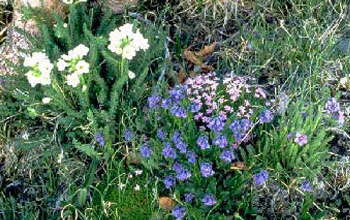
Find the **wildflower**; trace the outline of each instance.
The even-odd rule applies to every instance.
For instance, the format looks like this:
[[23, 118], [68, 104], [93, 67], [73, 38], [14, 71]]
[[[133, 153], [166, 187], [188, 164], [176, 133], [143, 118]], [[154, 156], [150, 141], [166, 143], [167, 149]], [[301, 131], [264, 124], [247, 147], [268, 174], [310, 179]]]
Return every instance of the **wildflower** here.
[[306, 180], [304, 180], [301, 184], [301, 188], [303, 191], [310, 192], [312, 191], [312, 189], [310, 181]]
[[54, 66], [53, 65], [50, 61], [46, 54], [41, 52], [34, 52], [31, 56], [27, 56], [24, 61], [23, 65], [26, 67], [30, 67], [32, 69], [26, 73], [27, 79], [31, 86], [34, 87], [38, 84], [47, 85], [51, 84], [51, 81], [50, 74]]
[[58, 71], [62, 71], [61, 72], [65, 70], [69, 65], [66, 61], [62, 59], [58, 59], [58, 61], [56, 65], [57, 65]]
[[180, 163], [176, 162], [172, 165], [174, 166], [171, 168], [178, 173], [183, 169], [182, 165]]
[[76, 87], [79, 85], [80, 81], [79, 75], [75, 73], [68, 75], [67, 76], [67, 85], [69, 85], [75, 88]]
[[167, 142], [165, 145], [165, 146], [162, 151], [162, 155], [166, 158], [170, 158], [174, 159], [176, 158], [176, 154], [175, 149], [174, 150], [171, 146], [171, 143]]
[[182, 141], [179, 141], [175, 143], [175, 147], [181, 152], [179, 153], [186, 153], [187, 151], [187, 143]]
[[253, 125], [253, 124], [249, 119], [245, 119], [245, 118], [241, 120], [241, 123], [240, 121], [242, 131], [247, 132], [245, 131], [249, 131]]
[[165, 140], [166, 136], [166, 134], [162, 128], [159, 128], [157, 131], [157, 138], [163, 141]]
[[180, 205], [176, 206], [172, 211], [172, 215], [177, 219], [175, 220], [181, 220], [185, 217], [186, 213], [186, 208], [182, 206], [178, 206]]
[[192, 175], [188, 169], [181, 169], [180, 172], [177, 172], [176, 178], [179, 180], [183, 181], [189, 179]]
[[219, 133], [223, 130], [225, 123], [225, 121], [223, 117], [222, 116], [219, 116], [212, 118], [209, 124], [208, 123], [208, 128], [209, 128], [213, 131], [217, 133]]
[[189, 111], [193, 113], [195, 113], [199, 112], [202, 106], [200, 103], [191, 103], [189, 106]]
[[223, 148], [227, 146], [228, 144], [228, 143], [227, 139], [225, 135], [218, 135], [213, 141], [213, 145], [217, 146], [221, 148]]
[[126, 184], [120, 183], [119, 182], [118, 186], [120, 190], [123, 190], [126, 186]]
[[89, 63], [88, 63], [85, 61], [84, 60], [80, 60], [75, 66], [76, 70], [76, 73], [80, 75], [80, 74], [89, 73]]
[[126, 129], [124, 132], [124, 140], [130, 142], [133, 136], [133, 131], [129, 129]]
[[269, 110], [264, 110], [262, 114], [259, 116], [260, 122], [261, 123], [270, 123], [273, 119], [273, 112]]
[[307, 144], [308, 141], [307, 136], [308, 135], [298, 133], [296, 133], [295, 137], [294, 142], [300, 146], [302, 146], [306, 144]]
[[184, 198], [185, 202], [189, 202], [188, 203], [192, 202], [192, 201], [194, 198], [194, 194], [190, 193], [186, 193], [184, 196]]
[[292, 139], [293, 137], [294, 135], [295, 137], [296, 132], [291, 132], [287, 134], [286, 137], [288, 139]]
[[340, 105], [338, 101], [334, 98], [332, 98], [328, 101], [327, 102], [325, 106], [325, 109], [328, 114], [332, 114], [331, 115], [340, 111]]
[[186, 153], [187, 157], [189, 163], [195, 163], [196, 162], [196, 158], [197, 156], [195, 152], [191, 151]]
[[128, 73], [128, 75], [130, 79], [134, 79], [136, 76], [137, 75], [133, 72], [129, 70]]
[[155, 95], [150, 95], [152, 96], [148, 97], [148, 102], [149, 108], [153, 109], [158, 107], [160, 103], [161, 99], [161, 97], [157, 95], [153, 94]]
[[142, 157], [147, 158], [149, 158], [151, 155], [151, 149], [146, 145], [148, 144], [143, 144], [140, 149], [140, 153]]
[[140, 191], [140, 187], [137, 183], [134, 188], [135, 191]]
[[227, 149], [223, 151], [220, 156], [220, 159], [228, 163], [232, 162], [233, 159], [234, 161], [235, 157], [233, 153], [230, 149]]
[[166, 98], [162, 100], [161, 107], [165, 109], [169, 109], [171, 107], [172, 101], [170, 98]]
[[187, 111], [182, 107], [178, 105], [174, 105], [171, 109], [171, 112], [177, 117], [182, 118], [186, 118], [187, 116]]
[[214, 196], [211, 194], [206, 194], [202, 199], [203, 204], [206, 206], [211, 206], [215, 204], [216, 204], [216, 202]]
[[58, 157], [57, 163], [60, 164], [61, 164], [64, 156], [64, 152], [62, 148], [61, 151]]
[[176, 184], [176, 181], [174, 177], [170, 176], [166, 176], [163, 181], [164, 184], [166, 189], [169, 189]]
[[105, 146], [105, 141], [102, 134], [99, 132], [98, 132], [95, 137], [96, 141], [102, 146]]
[[174, 102], [178, 102], [184, 99], [185, 97], [185, 88], [181, 86], [176, 86], [176, 87], [170, 90], [169, 93], [170, 96]]
[[197, 142], [196, 142], [199, 147], [203, 150], [208, 149], [210, 149], [210, 146], [208, 140], [209, 139], [207, 135], [202, 135], [198, 137]]
[[179, 133], [179, 131], [175, 131], [172, 138], [173, 142], [176, 143], [180, 141], [181, 141], [180, 131]]
[[254, 181], [255, 185], [260, 186], [264, 184], [268, 179], [268, 172], [266, 170], [262, 170], [262, 171], [254, 175]]
[[47, 104], [51, 102], [52, 100], [52, 99], [48, 97], [44, 97], [42, 100], [43, 105], [44, 104]]
[[212, 164], [207, 162], [203, 162], [201, 165], [200, 172], [201, 170], [201, 175], [204, 177], [208, 177], [213, 176], [215, 172], [214, 172], [212, 168]]
[[142, 175], [143, 171], [141, 170], [136, 170], [135, 173], [136, 176]]
[[255, 98], [259, 98], [266, 99], [267, 96], [265, 92], [262, 88], [261, 89], [260, 87], [256, 89], [255, 92], [254, 98], [255, 96]]

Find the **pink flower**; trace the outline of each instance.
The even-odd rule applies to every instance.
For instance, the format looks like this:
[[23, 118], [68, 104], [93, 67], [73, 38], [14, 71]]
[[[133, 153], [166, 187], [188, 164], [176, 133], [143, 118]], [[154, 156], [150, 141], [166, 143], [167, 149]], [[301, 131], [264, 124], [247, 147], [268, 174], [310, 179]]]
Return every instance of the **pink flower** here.
[[298, 133], [296, 133], [295, 137], [294, 142], [300, 146], [302, 146], [306, 144], [307, 144], [308, 140], [307, 135]]

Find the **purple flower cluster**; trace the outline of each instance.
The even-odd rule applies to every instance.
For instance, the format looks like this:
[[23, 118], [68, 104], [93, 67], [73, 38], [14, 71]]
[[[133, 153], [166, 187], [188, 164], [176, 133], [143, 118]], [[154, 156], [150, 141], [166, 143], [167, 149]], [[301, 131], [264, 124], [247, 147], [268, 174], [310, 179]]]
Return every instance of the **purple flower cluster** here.
[[203, 150], [208, 149], [210, 149], [209, 141], [209, 137], [206, 135], [202, 135], [198, 137], [197, 142], [196, 142], [199, 147]]
[[129, 129], [126, 129], [124, 132], [124, 137], [125, 141], [126, 141], [130, 142], [133, 136], [133, 131]]
[[182, 206], [178, 206], [180, 205], [176, 206], [172, 211], [172, 215], [177, 219], [175, 220], [181, 220], [185, 217], [186, 213], [186, 208]]
[[234, 154], [233, 153], [231, 150], [232, 149], [225, 149], [222, 153], [221, 152], [220, 159], [228, 163], [231, 163], [235, 158]]
[[200, 169], [201, 175], [206, 178], [214, 175], [215, 172], [214, 172], [212, 168], [212, 164], [208, 162], [202, 162]]
[[262, 171], [254, 175], [254, 184], [258, 186], [260, 186], [264, 184], [266, 184], [264, 183], [268, 180], [268, 176], [269, 176], [267, 171], [266, 170], [262, 170]]
[[194, 164], [196, 162], [196, 158], [197, 156], [195, 152], [191, 151], [190, 151], [186, 153], [188, 161], [188, 162]]
[[97, 143], [98, 142], [103, 148], [105, 145], [106, 144], [102, 134], [99, 132], [95, 135], [95, 139]]
[[335, 98], [331, 98], [326, 104], [325, 107], [325, 111], [335, 119], [337, 119], [340, 126], [341, 124], [341, 127], [344, 123], [345, 119], [344, 115], [344, 111], [341, 110], [340, 104]]
[[163, 132], [165, 131], [161, 128], [160, 127], [157, 131], [157, 138], [163, 141], [165, 140], [167, 134], [165, 133], [167, 132]]
[[226, 136], [224, 135], [218, 135], [213, 141], [213, 145], [217, 146], [221, 148], [226, 148], [224, 147], [228, 146], [228, 142]]
[[301, 189], [306, 192], [311, 192], [312, 190], [311, 184], [310, 181], [306, 180], [304, 180], [301, 184]]
[[193, 201], [192, 200], [194, 199], [194, 194], [192, 193], [186, 193], [184, 196], [184, 198], [185, 202], [189, 203]]
[[171, 109], [172, 114], [177, 117], [180, 118], [185, 118], [187, 117], [187, 113], [186, 109], [179, 105], [175, 104]]
[[176, 178], [181, 181], [188, 180], [192, 175], [190, 171], [188, 169], [184, 168], [183, 167], [180, 163], [176, 162], [175, 162], [172, 169], [176, 172]]
[[175, 159], [176, 157], [176, 152], [174, 148], [172, 148], [171, 143], [167, 142], [166, 144], [165, 142], [165, 146], [162, 151], [162, 155], [166, 158], [170, 158]]
[[239, 120], [235, 120], [229, 127], [232, 132], [233, 132], [235, 139], [236, 142], [241, 142], [244, 137], [249, 130], [250, 130], [253, 125], [253, 123], [248, 119], [244, 119], [246, 118]]
[[210, 121], [208, 125], [208, 128], [215, 132], [215, 133], [219, 133], [223, 130], [225, 123], [225, 118], [222, 116], [215, 116], [217, 117], [213, 117]]
[[206, 206], [212, 206], [216, 204], [216, 201], [213, 195], [211, 194], [206, 194], [202, 199], [203, 204]]
[[148, 104], [149, 108], [153, 109], [159, 107], [159, 106], [161, 102], [161, 97], [155, 94], [154, 94], [149, 97], [148, 98]]
[[176, 183], [176, 181], [174, 177], [170, 176], [166, 176], [163, 181], [164, 184], [166, 189], [169, 189], [173, 187]]
[[140, 149], [140, 153], [142, 157], [147, 158], [149, 158], [151, 155], [151, 151], [152, 153], [151, 148], [146, 144], [148, 143], [146, 143], [142, 145]]
[[273, 111], [269, 110], [265, 109], [267, 110], [264, 110], [262, 114], [259, 116], [260, 122], [261, 123], [270, 123], [273, 119], [274, 115]]

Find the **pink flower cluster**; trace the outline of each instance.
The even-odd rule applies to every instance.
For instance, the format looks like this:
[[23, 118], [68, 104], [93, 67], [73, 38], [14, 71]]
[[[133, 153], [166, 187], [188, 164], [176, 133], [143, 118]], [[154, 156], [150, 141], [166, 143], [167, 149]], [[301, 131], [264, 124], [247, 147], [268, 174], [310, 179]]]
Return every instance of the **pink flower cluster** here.
[[253, 107], [249, 101], [250, 100], [244, 100], [244, 104], [240, 105], [237, 110], [232, 107], [239, 99], [242, 95], [254, 92], [254, 97], [258, 99], [266, 99], [267, 95], [263, 89], [259, 87], [256, 88], [248, 84], [248, 77], [234, 76], [228, 75], [224, 77], [223, 82], [217, 77], [216, 73], [212, 72], [204, 75], [199, 75], [193, 78], [189, 78], [185, 83], [187, 96], [191, 102], [201, 106], [201, 110], [194, 115], [195, 120], [204, 124], [209, 124], [213, 116], [221, 116], [226, 120], [227, 116], [232, 114], [234, 111], [237, 117], [243, 117], [248, 119], [253, 115], [254, 111]]

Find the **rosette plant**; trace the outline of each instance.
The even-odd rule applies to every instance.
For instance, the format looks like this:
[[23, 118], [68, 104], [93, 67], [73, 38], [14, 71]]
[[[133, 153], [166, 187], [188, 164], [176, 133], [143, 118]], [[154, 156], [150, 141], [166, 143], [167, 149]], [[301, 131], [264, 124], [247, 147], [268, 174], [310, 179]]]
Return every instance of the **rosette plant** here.
[[244, 193], [248, 184], [252, 177], [248, 172], [232, 169], [233, 164], [242, 160], [239, 150], [249, 143], [253, 138], [255, 127], [272, 121], [274, 112], [269, 105], [265, 91], [259, 87], [250, 85], [248, 78], [227, 75], [222, 81], [214, 72], [206, 75], [200, 75], [186, 81], [184, 85], [178, 85], [171, 89], [164, 95], [157, 93], [151, 95], [148, 99], [148, 131], [142, 136], [142, 144], [138, 149], [139, 155], [145, 166], [161, 179], [162, 190], [161, 194], [172, 197], [178, 204], [169, 214], [178, 219], [182, 219], [186, 216], [201, 219], [208, 217], [216, 219], [222, 219], [242, 213], [249, 204], [250, 193]]

